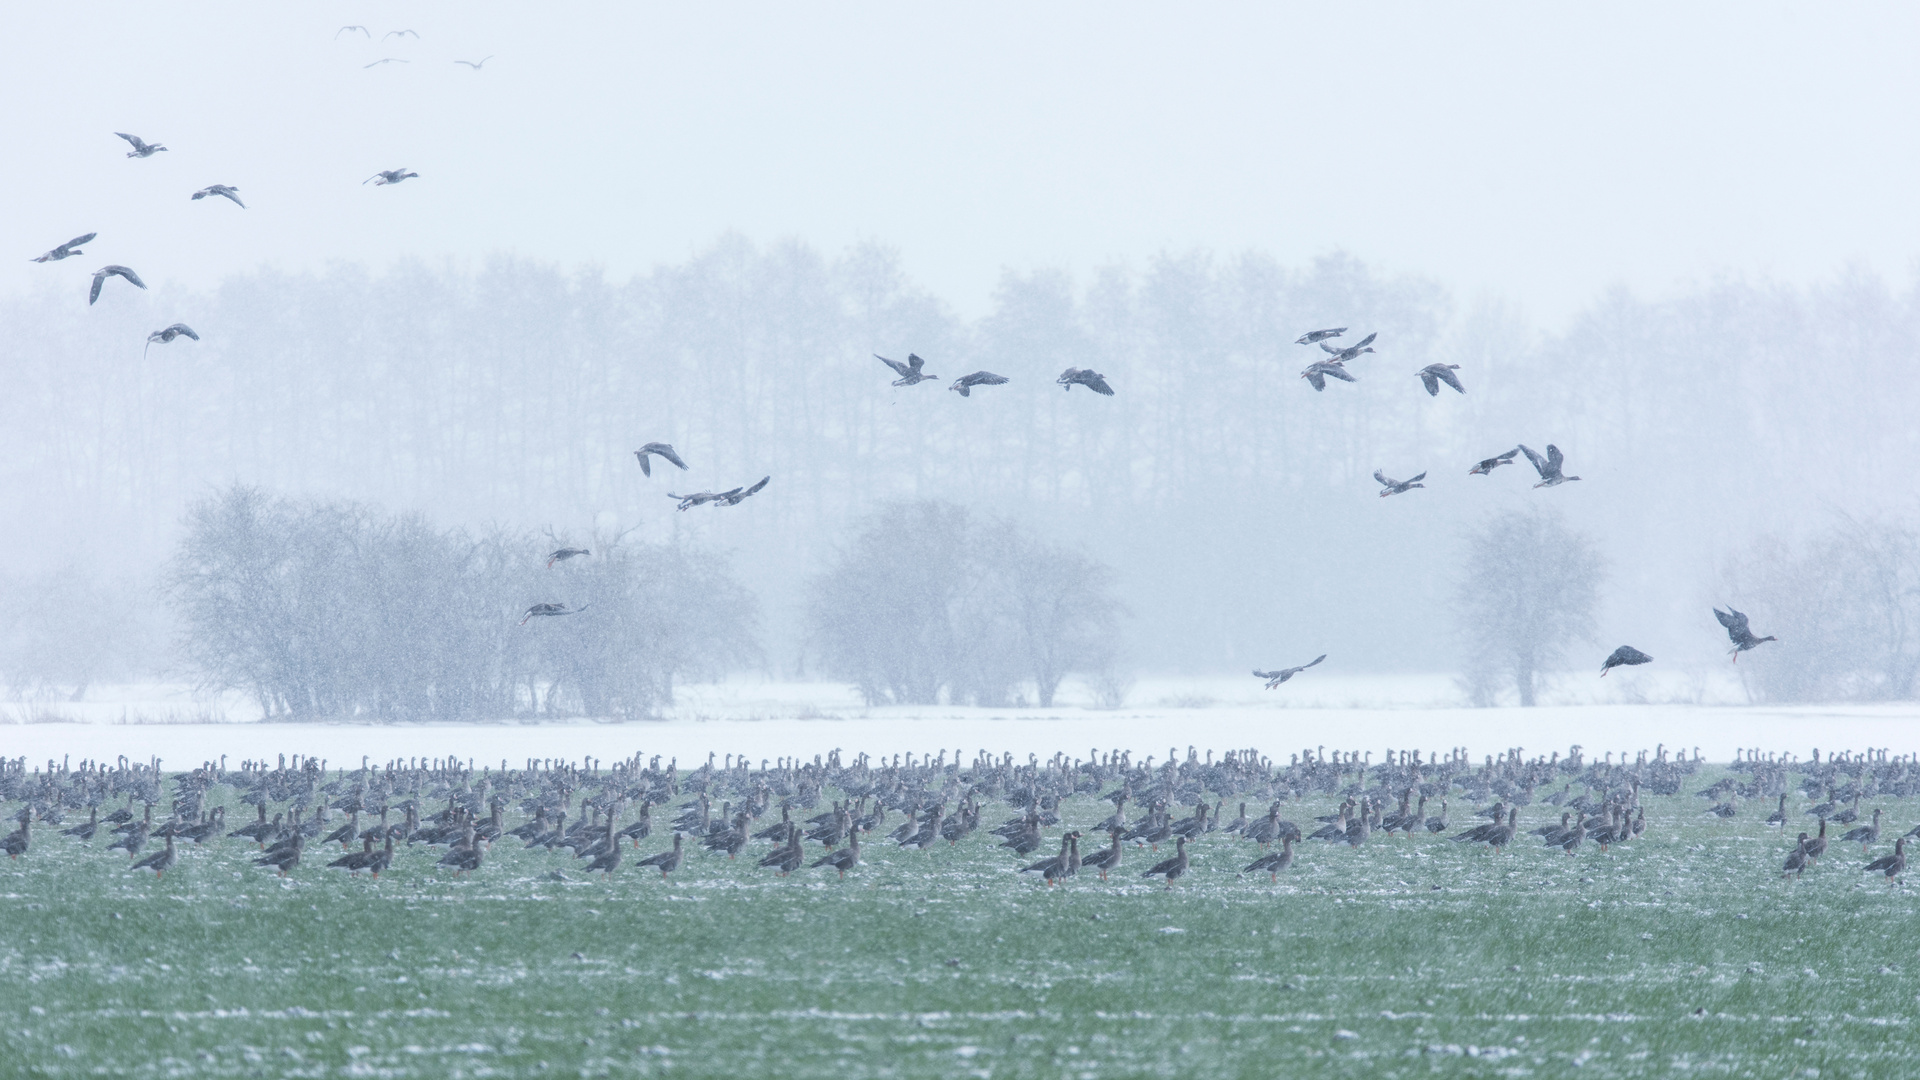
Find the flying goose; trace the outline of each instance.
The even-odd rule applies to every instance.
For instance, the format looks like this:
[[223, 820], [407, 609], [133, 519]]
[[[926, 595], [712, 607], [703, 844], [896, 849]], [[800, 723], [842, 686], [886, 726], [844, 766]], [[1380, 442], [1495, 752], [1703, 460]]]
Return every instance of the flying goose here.
[[1444, 383], [1464, 395], [1464, 388], [1453, 371], [1458, 369], [1460, 365], [1435, 363], [1422, 368], [1416, 373], [1423, 383], [1430, 396], [1437, 396], [1440, 383]]
[[719, 496], [711, 492], [701, 492], [689, 494], [684, 496], [669, 492], [666, 497], [679, 500], [678, 510], [682, 511], [716, 500]]
[[923, 381], [937, 380], [938, 376], [924, 373], [923, 369], [925, 361], [916, 354], [910, 353], [907, 361], [903, 363], [877, 354], [872, 354], [897, 373], [901, 377], [890, 384], [897, 387], [911, 386]]
[[715, 507], [734, 506], [765, 488], [770, 480], [770, 475], [744, 489], [738, 487], [714, 496], [713, 501]]
[[1324, 391], [1326, 384], [1325, 379], [1329, 377], [1348, 382], [1356, 382], [1357, 378], [1346, 371], [1342, 363], [1336, 360], [1315, 362], [1302, 371], [1301, 377], [1307, 380], [1316, 391]]
[[1305, 345], [1318, 343], [1325, 340], [1338, 337], [1344, 333], [1347, 328], [1322, 329], [1309, 332], [1296, 340], [1296, 344]]
[[1334, 357], [1334, 361], [1343, 364], [1358, 358], [1362, 354], [1375, 352], [1370, 346], [1377, 337], [1377, 332], [1370, 334], [1352, 346], [1343, 349], [1333, 347], [1321, 341], [1320, 346], [1324, 351]]
[[1103, 376], [1091, 369], [1082, 369], [1070, 367], [1056, 380], [1065, 390], [1070, 391], [1072, 385], [1082, 385], [1104, 396], [1113, 396], [1114, 392]]
[[337, 40], [340, 35], [347, 32], [355, 31], [359, 31], [369, 40], [371, 40], [370, 32], [365, 26], [359, 25], [341, 26], [335, 36]]
[[563, 562], [576, 557], [591, 555], [590, 549], [563, 547], [549, 554], [547, 565], [549, 569], [557, 562]]
[[129, 158], [147, 158], [157, 152], [167, 151], [168, 147], [158, 144], [149, 144], [136, 135], [115, 132], [117, 136], [128, 142], [133, 147], [125, 156]]
[[1254, 670], [1252, 674], [1256, 677], [1267, 681], [1266, 688], [1270, 690], [1275, 689], [1300, 672], [1317, 665], [1326, 659], [1326, 654], [1323, 654], [1313, 660], [1300, 666], [1269, 671]]
[[1619, 666], [1628, 666], [1645, 664], [1653, 661], [1652, 657], [1630, 646], [1622, 645], [1612, 652], [1605, 660], [1601, 674], [1603, 677], [1612, 669]]
[[372, 183], [376, 186], [385, 186], [399, 183], [408, 178], [417, 178], [419, 174], [408, 170], [405, 166], [397, 169], [379, 171], [362, 182], [364, 187], [367, 183]]
[[477, 71], [483, 68], [484, 64], [489, 60], [493, 58], [493, 54], [489, 54], [488, 56], [477, 62], [456, 59], [451, 62], [468, 66], [472, 69]]
[[383, 42], [386, 38], [412, 36], [416, 41], [420, 39], [418, 33], [411, 29], [403, 29], [386, 32], [382, 38]]
[[1561, 451], [1554, 444], [1548, 444], [1545, 458], [1523, 444], [1519, 448], [1535, 467], [1541, 478], [1540, 482], [1535, 484], [1535, 488], [1556, 486], [1564, 482], [1580, 480], [1579, 476], [1567, 476], [1563, 474], [1562, 467], [1564, 459]]
[[96, 270], [93, 275], [89, 299], [89, 306], [93, 305], [98, 299], [106, 279], [111, 276], [120, 276], [135, 286], [143, 290], [148, 287], [131, 268], [118, 265], [109, 265]]
[[1717, 607], [1713, 609], [1717, 619], [1726, 629], [1733, 647], [1731, 654], [1737, 663], [1738, 653], [1756, 648], [1761, 643], [1778, 640], [1773, 636], [1757, 637], [1750, 631], [1748, 615], [1730, 607], [1726, 612], [1721, 612]]
[[410, 63], [410, 61], [404, 59], [388, 57], [380, 59], [363, 66], [363, 70], [382, 65], [396, 62], [403, 63]]
[[38, 263], [63, 260], [68, 257], [85, 253], [79, 247], [91, 241], [99, 234], [95, 233], [89, 233], [68, 241], [31, 260]]
[[1470, 470], [1469, 475], [1484, 475], [1489, 474], [1499, 466], [1511, 464], [1514, 458], [1520, 454], [1520, 447], [1516, 448], [1503, 454], [1481, 460], [1474, 468]]
[[519, 625], [523, 625], [533, 617], [552, 617], [570, 615], [586, 610], [587, 604], [579, 608], [569, 608], [565, 602], [559, 603], [537, 603], [528, 608]]
[[210, 196], [215, 196], [227, 198], [245, 210], [245, 205], [238, 196], [236, 187], [223, 184], [214, 184], [193, 193], [191, 199], [197, 201]]
[[[178, 337], [184, 336], [192, 340], [199, 341], [200, 337], [194, 330], [183, 323], [176, 323], [167, 327], [149, 334], [146, 340], [148, 349], [154, 343], [169, 344]], [[143, 349], [143, 358], [147, 350]]]
[[978, 386], [1000, 385], [1009, 382], [1008, 378], [982, 370], [963, 377], [954, 382], [948, 389], [958, 392], [962, 397], [970, 397], [971, 388]]
[[651, 476], [649, 456], [658, 455], [668, 462], [685, 471], [689, 468], [676, 452], [671, 444], [659, 442], [650, 442], [634, 452], [645, 476]]
[[1385, 476], [1382, 471], [1376, 470], [1373, 475], [1374, 479], [1383, 486], [1383, 490], [1379, 493], [1381, 497], [1402, 493], [1415, 488], [1423, 488], [1425, 484], [1419, 483], [1427, 475], [1424, 471], [1405, 481], [1398, 481]]

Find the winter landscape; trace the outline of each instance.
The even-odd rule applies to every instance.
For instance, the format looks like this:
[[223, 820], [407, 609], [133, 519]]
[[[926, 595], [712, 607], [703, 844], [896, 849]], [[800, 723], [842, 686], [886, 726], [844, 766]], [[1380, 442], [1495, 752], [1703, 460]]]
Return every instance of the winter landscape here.
[[1919, 205], [1911, 199], [1920, 14], [1896, 6], [1572, 10], [1290, 5], [987, 7], [580, 5], [560, 11], [423, 1], [404, 5], [22, 10], [3, 44], [9, 203], [0, 280], [0, 733], [0, 1075], [177, 1077], [1909, 1076], [1920, 1047], [1920, 935], [1906, 849], [1920, 840]]

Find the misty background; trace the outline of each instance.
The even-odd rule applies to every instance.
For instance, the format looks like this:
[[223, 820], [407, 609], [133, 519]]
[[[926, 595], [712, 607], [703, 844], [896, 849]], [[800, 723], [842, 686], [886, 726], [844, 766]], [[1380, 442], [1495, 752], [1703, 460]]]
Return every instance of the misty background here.
[[[1580, 669], [1627, 641], [1672, 664], [1722, 660], [1727, 642], [1708, 605], [1738, 603], [1772, 634], [1779, 697], [1911, 695], [1914, 546], [1917, 165], [1911, 9], [1704, 6], [1615, 26], [1601, 13], [1490, 7], [1463, 14], [1409, 6], [1338, 12], [1229, 6], [1198, 14], [1127, 8], [975, 11], [578, 8], [537, 17], [500, 7], [428, 4], [320, 14], [211, 5], [191, 13], [31, 11], [0, 53], [0, 86], [33, 106], [0, 119], [19, 161], [0, 188], [23, 212], [0, 224], [19, 259], [0, 270], [0, 481], [9, 649], [55, 667], [82, 641], [122, 675], [184, 670], [160, 587], [196, 504], [241, 483], [282, 498], [353, 501], [453, 529], [507, 529], [589, 547], [626, 542], [717, 553], [757, 604], [756, 644], [738, 664], [780, 678], [821, 677], [805, 618], [808, 582], [853, 545], [862, 522], [900, 500], [941, 500], [1108, 566], [1125, 662], [1144, 672], [1214, 673], [1303, 662], [1324, 651], [1348, 671], [1456, 671], [1476, 652], [1458, 622], [1471, 534], [1502, 514], [1548, 506], [1605, 561]], [[1318, 352], [1291, 342], [1323, 325], [1381, 334], [1348, 383], [1315, 394], [1297, 375]], [[1479, 478], [1466, 469], [1519, 443], [1560, 445], [1581, 482], [1536, 492], [1526, 463]], [[733, 487], [766, 475], [770, 488], [739, 507], [676, 512], [664, 493]], [[1868, 642], [1885, 647], [1876, 674], [1820, 681], [1820, 667]], [[943, 380], [901, 390], [873, 356], [912, 352]], [[694, 468], [641, 476], [631, 450], [671, 441]], [[152, 290], [112, 282], [89, 309], [87, 275], [108, 261], [134, 266]], [[1119, 391], [1111, 400], [1051, 383], [1066, 366], [1099, 369]], [[1413, 371], [1456, 362], [1468, 394], [1427, 397]], [[100, 231], [85, 257], [41, 266], [23, 261], [72, 235]], [[1427, 488], [1381, 501], [1372, 470], [1427, 475]], [[1013, 379], [960, 400], [944, 384], [981, 367]], [[168, 143], [169, 153], [129, 162], [114, 130]], [[419, 32], [419, 42], [334, 36], [347, 23]], [[185, 196], [214, 181], [238, 185], [249, 209]], [[146, 333], [177, 320], [203, 335], [143, 351]], [[422, 175], [388, 190], [359, 181], [401, 164]]]

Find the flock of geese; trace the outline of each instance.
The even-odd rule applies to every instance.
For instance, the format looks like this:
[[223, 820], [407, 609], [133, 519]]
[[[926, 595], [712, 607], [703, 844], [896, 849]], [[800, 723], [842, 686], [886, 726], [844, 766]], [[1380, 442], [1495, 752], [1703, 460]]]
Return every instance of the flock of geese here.
[[[1315, 843], [1354, 849], [1385, 841], [1445, 840], [1500, 853], [1528, 845], [1572, 856], [1634, 843], [1647, 834], [1646, 796], [1678, 796], [1703, 762], [1664, 749], [1592, 762], [1580, 751], [1523, 759], [1518, 749], [1476, 765], [1459, 750], [1444, 756], [1390, 750], [1378, 764], [1367, 754], [1305, 750], [1282, 765], [1251, 750], [1202, 757], [1191, 747], [1156, 764], [1121, 751], [1016, 763], [1011, 755], [870, 757], [760, 760], [731, 755], [690, 770], [639, 755], [615, 764], [538, 760], [475, 771], [471, 761], [410, 759], [346, 770], [311, 758], [227, 767], [224, 760], [168, 776], [153, 762], [27, 767], [24, 758], [0, 762], [0, 801], [21, 804], [3, 847], [14, 861], [35, 851], [35, 824], [68, 841], [126, 854], [132, 869], [162, 875], [180, 864], [182, 850], [237, 839], [253, 846], [252, 863], [284, 876], [313, 867], [376, 879], [402, 859], [416, 869], [462, 876], [484, 871], [500, 844], [565, 856], [576, 874], [610, 876], [628, 865], [671, 877], [708, 858], [748, 859], [782, 877], [807, 869], [853, 873], [877, 847], [921, 852], [990, 842], [1013, 858], [1006, 868], [1053, 885], [1096, 875], [1104, 882], [1147, 850], [1153, 858], [1136, 875], [1173, 884], [1193, 871], [1196, 849], [1218, 849], [1212, 869], [1277, 880]], [[1802, 831], [1783, 872], [1798, 879], [1828, 854], [1828, 825], [1860, 822], [1863, 802], [1920, 797], [1920, 759], [1876, 753], [1809, 762], [1745, 751], [1726, 776], [1695, 795], [1718, 800], [1706, 815], [1738, 818], [1740, 800], [1779, 799], [1766, 825], [1786, 829], [1796, 789], [1810, 803], [1818, 834]], [[1862, 868], [1896, 883], [1917, 826]], [[1834, 839], [1869, 852], [1886, 837], [1884, 805], [1874, 807], [1870, 821]], [[638, 855], [658, 829], [672, 835], [658, 851]], [[1456, 822], [1450, 802], [1481, 806]], [[989, 819], [995, 801], [1013, 811], [996, 825]], [[228, 809], [252, 820], [229, 830]], [[1106, 841], [1083, 851], [1080, 840], [1103, 833]], [[1548, 818], [1536, 826], [1518, 820], [1523, 812]], [[1332, 809], [1311, 817], [1310, 801]]]

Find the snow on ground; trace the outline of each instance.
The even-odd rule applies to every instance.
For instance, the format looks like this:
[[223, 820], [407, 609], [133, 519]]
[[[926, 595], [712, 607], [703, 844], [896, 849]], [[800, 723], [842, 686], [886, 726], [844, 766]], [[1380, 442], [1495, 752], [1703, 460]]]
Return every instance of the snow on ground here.
[[101, 687], [84, 702], [0, 703], [0, 755], [37, 762], [60, 757], [159, 757], [172, 769], [227, 755], [229, 763], [296, 753], [325, 757], [333, 764], [418, 756], [471, 758], [475, 764], [521, 764], [529, 757], [621, 759], [640, 751], [698, 765], [709, 753], [809, 757], [839, 748], [844, 755], [991, 751], [1041, 755], [1127, 748], [1138, 757], [1196, 745], [1203, 751], [1253, 747], [1282, 761], [1301, 749], [1467, 751], [1475, 758], [1516, 746], [1542, 754], [1580, 744], [1591, 758], [1665, 746], [1728, 761], [1739, 747], [1796, 753], [1882, 747], [1896, 754], [1920, 750], [1920, 703], [1811, 706], [1749, 706], [1730, 671], [1621, 678], [1566, 675], [1540, 708], [1469, 708], [1451, 676], [1321, 676], [1307, 673], [1270, 693], [1254, 678], [1142, 679], [1118, 710], [1093, 709], [1086, 694], [1071, 686], [1055, 708], [867, 707], [847, 686], [740, 679], [684, 688], [663, 720], [621, 724], [577, 720], [467, 724], [264, 723], [243, 695], [200, 696], [181, 686]]

